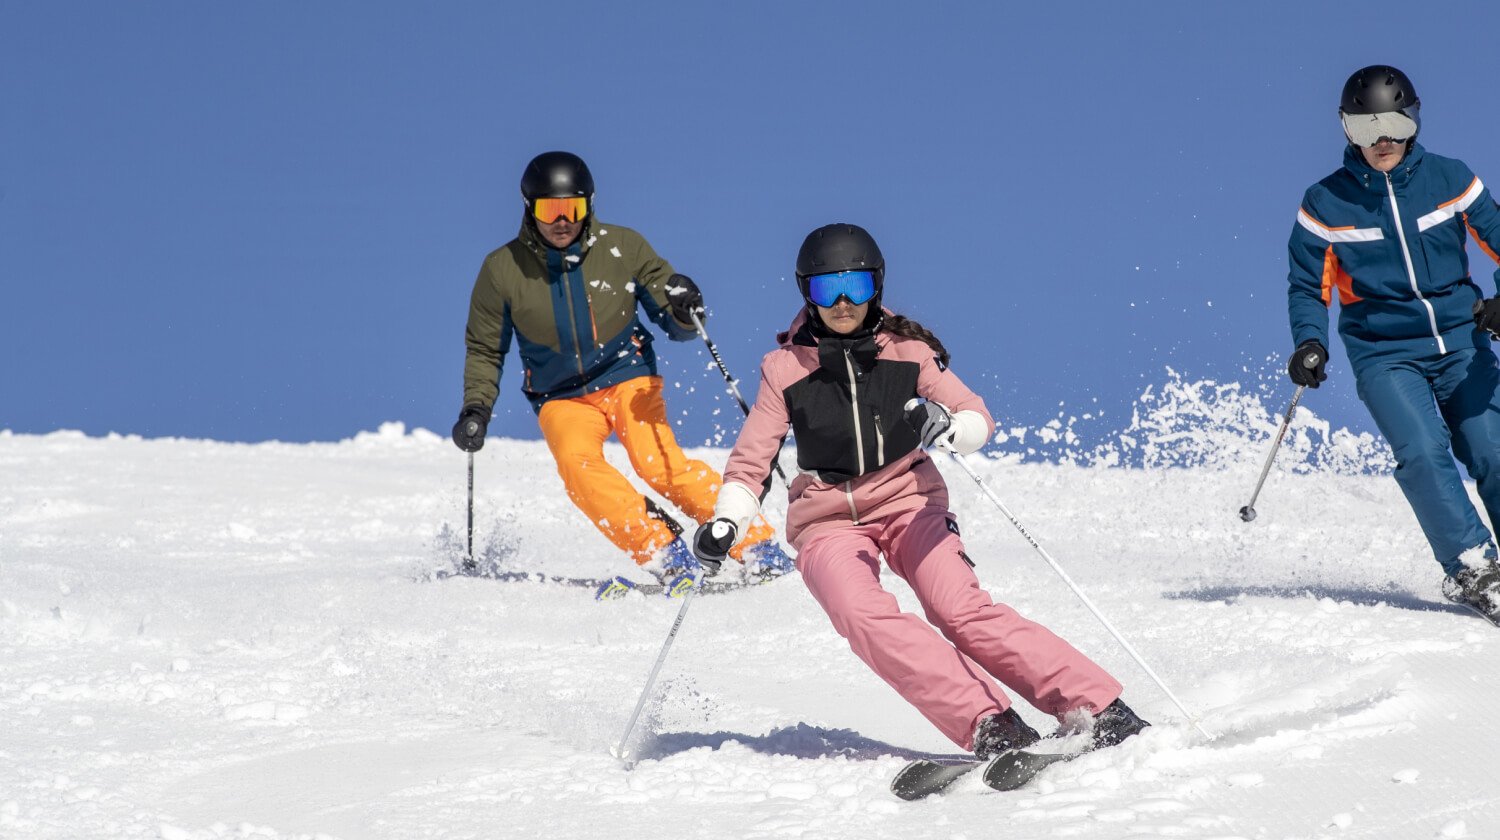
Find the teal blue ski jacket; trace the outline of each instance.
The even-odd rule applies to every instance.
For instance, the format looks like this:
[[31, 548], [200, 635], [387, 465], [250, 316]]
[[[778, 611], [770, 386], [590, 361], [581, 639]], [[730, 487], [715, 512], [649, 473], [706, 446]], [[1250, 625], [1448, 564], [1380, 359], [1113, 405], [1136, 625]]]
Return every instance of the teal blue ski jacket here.
[[1487, 295], [1470, 277], [1466, 246], [1469, 234], [1493, 258], [1500, 263], [1500, 212], [1489, 190], [1462, 161], [1428, 153], [1416, 143], [1395, 171], [1382, 173], [1367, 164], [1356, 147], [1346, 147], [1343, 167], [1306, 190], [1290, 239], [1288, 306], [1294, 345], [1312, 339], [1328, 344], [1328, 308], [1336, 291], [1340, 306], [1338, 329], [1355, 372], [1368, 363], [1382, 359], [1439, 357], [1462, 347], [1488, 347], [1489, 340], [1473, 323], [1472, 304]]

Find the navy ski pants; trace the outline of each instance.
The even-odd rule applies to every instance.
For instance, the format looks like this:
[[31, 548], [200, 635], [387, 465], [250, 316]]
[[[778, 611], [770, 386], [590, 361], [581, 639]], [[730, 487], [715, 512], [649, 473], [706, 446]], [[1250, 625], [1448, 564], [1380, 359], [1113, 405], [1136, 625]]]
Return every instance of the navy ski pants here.
[[1358, 392], [1395, 454], [1395, 476], [1440, 564], [1450, 576], [1464, 567], [1458, 556], [1478, 547], [1492, 557], [1495, 549], [1490, 534], [1473, 507], [1453, 458], [1462, 463], [1474, 480], [1492, 526], [1500, 520], [1500, 364], [1493, 350], [1468, 347], [1444, 355], [1417, 359], [1374, 360], [1356, 372]]

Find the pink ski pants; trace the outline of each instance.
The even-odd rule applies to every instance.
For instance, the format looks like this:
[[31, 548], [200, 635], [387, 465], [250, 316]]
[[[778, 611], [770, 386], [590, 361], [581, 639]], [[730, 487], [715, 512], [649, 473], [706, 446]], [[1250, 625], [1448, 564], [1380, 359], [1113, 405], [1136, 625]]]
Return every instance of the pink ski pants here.
[[[957, 745], [969, 751], [978, 720], [1009, 708], [1010, 702], [990, 675], [1038, 709], [1056, 717], [1083, 706], [1100, 711], [1121, 695], [1121, 684], [1063, 639], [1005, 605], [995, 603], [979, 583], [963, 554], [961, 539], [949, 526], [951, 515], [944, 507], [923, 507], [862, 524], [827, 529], [802, 544], [796, 562], [804, 582], [856, 655]], [[883, 552], [891, 569], [911, 586], [924, 609], [927, 621], [900, 610], [895, 597], [879, 585], [879, 555]]]

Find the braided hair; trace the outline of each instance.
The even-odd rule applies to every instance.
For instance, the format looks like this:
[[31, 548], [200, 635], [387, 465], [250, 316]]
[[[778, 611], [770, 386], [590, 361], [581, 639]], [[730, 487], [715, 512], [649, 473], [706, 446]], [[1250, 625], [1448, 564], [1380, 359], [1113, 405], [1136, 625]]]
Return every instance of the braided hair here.
[[893, 313], [884, 319], [879, 329], [897, 336], [916, 339], [925, 343], [932, 348], [941, 367], [945, 368], [949, 366], [951, 357], [942, 342], [929, 330], [917, 322], [904, 316]]

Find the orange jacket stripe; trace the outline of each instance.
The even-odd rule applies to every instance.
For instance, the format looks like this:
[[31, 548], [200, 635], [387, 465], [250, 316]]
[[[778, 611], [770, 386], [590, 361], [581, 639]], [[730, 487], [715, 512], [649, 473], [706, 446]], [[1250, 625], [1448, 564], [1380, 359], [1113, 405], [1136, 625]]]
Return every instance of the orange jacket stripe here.
[[1485, 253], [1498, 264], [1500, 264], [1500, 254], [1493, 250], [1471, 225], [1468, 224], [1468, 217], [1465, 213], [1465, 225], [1473, 239], [1480, 248]]
[[1333, 289], [1337, 289], [1339, 302], [1342, 307], [1363, 300], [1352, 290], [1352, 276], [1343, 269], [1331, 243], [1325, 252], [1322, 280], [1322, 299], [1325, 305], [1331, 304]]

